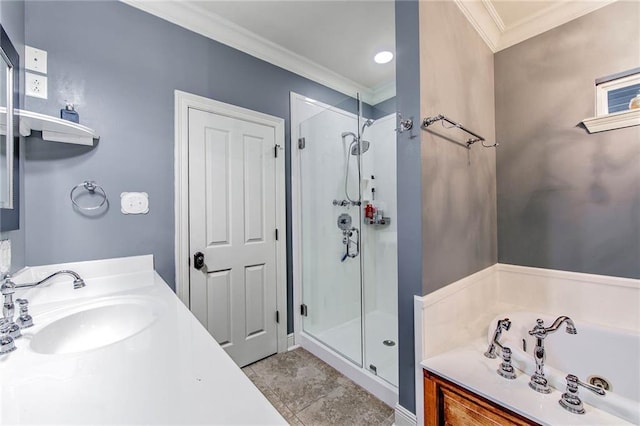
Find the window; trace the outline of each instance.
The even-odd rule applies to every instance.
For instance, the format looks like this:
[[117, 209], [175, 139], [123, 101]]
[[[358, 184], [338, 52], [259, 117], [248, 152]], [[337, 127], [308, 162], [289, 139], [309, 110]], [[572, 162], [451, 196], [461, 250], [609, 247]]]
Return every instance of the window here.
[[625, 72], [602, 78], [596, 80], [596, 115], [601, 116], [629, 110], [630, 100], [640, 94], [640, 68], [636, 68]]
[[634, 100], [632, 109], [631, 107], [631, 101], [640, 95], [640, 67], [620, 73], [595, 80], [596, 104], [596, 116], [582, 120], [582, 123], [588, 132], [593, 133], [617, 129], [634, 126], [640, 126], [640, 106], [636, 106], [640, 101]]

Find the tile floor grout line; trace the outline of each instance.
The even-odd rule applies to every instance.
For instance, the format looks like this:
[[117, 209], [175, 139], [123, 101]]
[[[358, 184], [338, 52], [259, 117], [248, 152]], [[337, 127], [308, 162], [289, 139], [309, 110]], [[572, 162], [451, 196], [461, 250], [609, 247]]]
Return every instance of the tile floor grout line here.
[[[369, 424], [388, 425], [393, 424], [393, 408], [389, 407], [366, 390], [318, 358], [301, 348], [283, 354], [277, 354], [248, 366], [249, 378], [263, 394], [267, 393], [273, 397], [272, 404], [288, 423], [304, 425], [329, 424], [349, 424], [364, 421]], [[309, 423], [303, 422], [302, 417], [306, 418]], [[297, 406], [303, 402], [304, 406]]]

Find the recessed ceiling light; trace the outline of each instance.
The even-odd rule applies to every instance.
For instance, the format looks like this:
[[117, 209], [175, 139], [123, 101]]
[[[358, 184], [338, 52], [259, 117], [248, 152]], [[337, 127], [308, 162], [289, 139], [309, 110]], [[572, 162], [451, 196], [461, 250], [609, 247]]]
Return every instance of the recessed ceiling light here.
[[381, 51], [374, 56], [374, 61], [379, 64], [384, 64], [390, 62], [393, 58], [393, 53], [389, 51]]

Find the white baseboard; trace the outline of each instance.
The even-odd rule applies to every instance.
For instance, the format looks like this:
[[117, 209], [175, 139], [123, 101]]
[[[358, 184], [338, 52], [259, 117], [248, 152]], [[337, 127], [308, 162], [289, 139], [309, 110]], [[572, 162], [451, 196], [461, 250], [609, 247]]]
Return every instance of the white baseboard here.
[[417, 420], [415, 415], [405, 408], [398, 404], [396, 404], [395, 409], [395, 419], [394, 424], [397, 426], [413, 426], [417, 425]]
[[300, 345], [295, 343], [295, 337], [294, 333], [291, 333], [287, 335], [287, 350], [290, 351], [297, 349]]

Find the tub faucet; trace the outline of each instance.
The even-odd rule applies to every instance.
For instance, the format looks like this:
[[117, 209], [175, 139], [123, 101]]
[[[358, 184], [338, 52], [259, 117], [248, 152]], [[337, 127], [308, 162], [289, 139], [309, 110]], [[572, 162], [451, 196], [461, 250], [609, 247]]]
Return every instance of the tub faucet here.
[[544, 340], [548, 335], [553, 333], [558, 330], [563, 323], [566, 323], [566, 332], [569, 334], [578, 334], [573, 322], [568, 316], [559, 316], [550, 327], [545, 328], [543, 319], [537, 319], [537, 323], [535, 327], [527, 333], [536, 338], [536, 344], [533, 353], [536, 365], [536, 371], [531, 377], [529, 385], [533, 390], [542, 393], [550, 393], [551, 390], [544, 375], [544, 363], [546, 356], [544, 344]]
[[515, 379], [516, 377], [515, 371], [511, 363], [511, 358], [512, 352], [510, 348], [502, 345], [499, 340], [502, 330], [509, 330], [511, 326], [511, 322], [508, 317], [498, 321], [491, 341], [487, 350], [484, 354], [487, 358], [496, 358], [496, 348], [500, 351], [503, 360], [496, 372], [501, 376], [507, 379]]
[[566, 376], [567, 385], [566, 390], [559, 401], [559, 403], [562, 407], [571, 412], [577, 414], [584, 414], [585, 410], [581, 400], [578, 394], [578, 386], [581, 386], [601, 396], [605, 396], [606, 393], [604, 389], [580, 381], [577, 376], [570, 374]]

